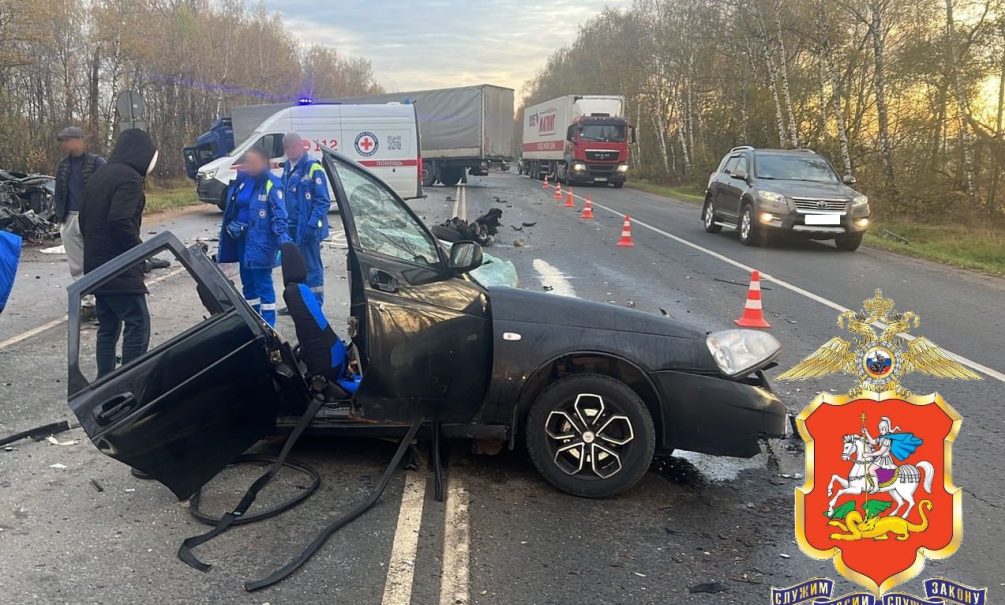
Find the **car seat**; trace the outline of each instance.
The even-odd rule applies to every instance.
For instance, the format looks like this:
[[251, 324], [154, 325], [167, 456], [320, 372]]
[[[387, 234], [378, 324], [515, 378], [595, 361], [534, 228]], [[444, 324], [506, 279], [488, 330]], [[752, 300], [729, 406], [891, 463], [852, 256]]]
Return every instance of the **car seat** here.
[[333, 330], [315, 296], [305, 283], [307, 272], [305, 260], [295, 244], [285, 243], [281, 250], [282, 273], [284, 285], [283, 297], [292, 318], [299, 343], [299, 359], [305, 364], [309, 377], [323, 377], [328, 383], [336, 385], [349, 394], [355, 393], [361, 380], [360, 376], [349, 372], [347, 368], [348, 358], [346, 345]]

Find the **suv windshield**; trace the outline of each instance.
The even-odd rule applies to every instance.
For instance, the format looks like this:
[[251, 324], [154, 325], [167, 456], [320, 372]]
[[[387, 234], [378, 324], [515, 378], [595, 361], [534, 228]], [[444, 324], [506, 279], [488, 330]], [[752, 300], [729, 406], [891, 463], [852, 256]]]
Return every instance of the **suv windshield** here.
[[426, 231], [394, 196], [384, 184], [368, 173], [326, 152], [328, 158], [335, 169], [344, 190], [354, 223], [360, 247], [368, 251], [426, 266], [436, 266], [440, 260], [436, 243]]
[[836, 183], [840, 182], [836, 174], [824, 158], [807, 153], [806, 155], [784, 154], [756, 154], [756, 177], [762, 179], [793, 180], [826, 183]]
[[626, 136], [626, 127], [623, 125], [618, 125], [588, 124], [581, 127], [581, 136], [584, 140], [588, 140], [608, 142], [621, 142], [625, 140]]

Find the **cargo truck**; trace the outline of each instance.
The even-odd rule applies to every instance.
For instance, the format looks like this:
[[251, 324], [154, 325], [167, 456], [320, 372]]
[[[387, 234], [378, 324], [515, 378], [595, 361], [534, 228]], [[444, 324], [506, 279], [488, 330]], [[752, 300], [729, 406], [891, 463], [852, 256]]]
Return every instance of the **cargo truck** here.
[[524, 111], [521, 164], [520, 171], [538, 179], [547, 177], [569, 184], [580, 183], [609, 184], [621, 188], [627, 179], [629, 152], [629, 141], [635, 142], [635, 131], [624, 117], [624, 97], [609, 95], [568, 95], [528, 107]]
[[[348, 103], [355, 104], [383, 104], [393, 102], [414, 104], [418, 118], [421, 140], [422, 186], [430, 186], [438, 182], [449, 186], [466, 179], [466, 175], [485, 175], [491, 163], [506, 166], [513, 158], [514, 148], [513, 137], [514, 90], [507, 88], [485, 84], [475, 86], [394, 93], [324, 100], [312, 100], [314, 104]], [[257, 105], [233, 108], [231, 116], [236, 140], [243, 141], [266, 118], [282, 108], [296, 105], [292, 103]], [[338, 144], [328, 143], [338, 151]]]

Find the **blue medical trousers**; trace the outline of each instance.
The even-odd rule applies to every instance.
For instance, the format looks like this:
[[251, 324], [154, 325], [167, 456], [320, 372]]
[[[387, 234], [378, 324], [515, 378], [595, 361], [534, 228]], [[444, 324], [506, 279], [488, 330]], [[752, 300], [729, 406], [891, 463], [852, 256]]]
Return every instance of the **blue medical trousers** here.
[[307, 271], [306, 280], [306, 284], [310, 289], [316, 298], [319, 304], [323, 305], [324, 301], [324, 269], [321, 256], [321, 248], [320, 241], [316, 240], [312, 241], [303, 241], [298, 243], [298, 247], [305, 261]]
[[273, 268], [249, 268], [244, 261], [244, 237], [239, 242], [240, 273], [243, 295], [248, 304], [254, 308], [269, 325], [276, 326], [276, 296], [273, 283]]

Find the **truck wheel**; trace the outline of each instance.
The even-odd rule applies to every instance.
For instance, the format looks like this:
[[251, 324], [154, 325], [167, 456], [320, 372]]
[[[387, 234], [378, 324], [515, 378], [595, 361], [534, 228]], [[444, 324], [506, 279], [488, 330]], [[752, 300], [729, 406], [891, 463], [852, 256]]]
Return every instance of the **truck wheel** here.
[[613, 185], [613, 187], [617, 189], [623, 188], [624, 184], [624, 182], [615, 182], [611, 184]]
[[861, 233], [851, 235], [838, 238], [836, 238], [835, 242], [838, 249], [842, 251], [847, 251], [849, 252], [857, 250], [860, 246], [863, 240], [863, 234]]
[[756, 223], [752, 206], [748, 204], [743, 207], [739, 221], [738, 227], [741, 243], [747, 246], [760, 246], [763, 242], [763, 232]]
[[423, 162], [422, 167], [422, 185], [425, 187], [430, 187], [434, 185], [436, 179], [434, 166], [431, 163]]
[[562, 491], [579, 497], [600, 498], [610, 497], [629, 489], [641, 480], [650, 466], [655, 450], [655, 430], [651, 415], [640, 397], [624, 383], [608, 376], [597, 374], [576, 374], [562, 378], [546, 388], [532, 404], [525, 425], [527, 451], [536, 468], [547, 481]]
[[453, 186], [460, 182], [463, 176], [463, 168], [445, 168], [441, 170], [440, 177], [440, 182], [446, 186]]

